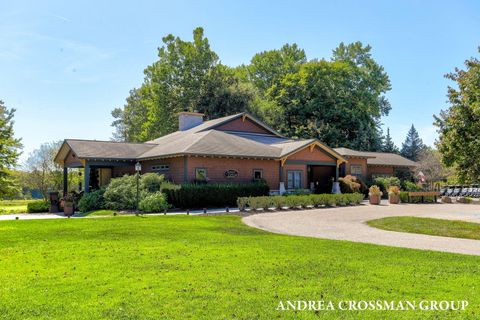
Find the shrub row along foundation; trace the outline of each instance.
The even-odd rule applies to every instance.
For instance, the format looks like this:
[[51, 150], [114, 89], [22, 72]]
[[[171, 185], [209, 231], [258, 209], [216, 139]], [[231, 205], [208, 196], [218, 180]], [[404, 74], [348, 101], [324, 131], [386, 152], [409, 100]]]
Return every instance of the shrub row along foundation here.
[[331, 206], [358, 205], [363, 199], [365, 195], [358, 193], [353, 193], [349, 194], [322, 194], [300, 195], [278, 196], [245, 197], [238, 198], [237, 203], [240, 211], [245, 211], [246, 209], [255, 210], [261, 209], [266, 210], [276, 209], [279, 210], [285, 209], [308, 208]]

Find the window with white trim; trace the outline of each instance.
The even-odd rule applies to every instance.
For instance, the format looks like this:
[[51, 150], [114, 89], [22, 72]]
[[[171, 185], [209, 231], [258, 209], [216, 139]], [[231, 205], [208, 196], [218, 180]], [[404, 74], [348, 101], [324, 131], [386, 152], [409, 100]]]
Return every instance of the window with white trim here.
[[255, 180], [259, 180], [263, 179], [263, 170], [261, 169], [253, 169], [253, 179]]
[[288, 171], [287, 172], [287, 189], [298, 189], [302, 188], [301, 179], [301, 175], [302, 171], [296, 171], [290, 170]]
[[350, 164], [350, 174], [353, 176], [361, 177], [362, 175], [362, 166], [360, 165], [356, 165], [352, 164], [351, 166]]

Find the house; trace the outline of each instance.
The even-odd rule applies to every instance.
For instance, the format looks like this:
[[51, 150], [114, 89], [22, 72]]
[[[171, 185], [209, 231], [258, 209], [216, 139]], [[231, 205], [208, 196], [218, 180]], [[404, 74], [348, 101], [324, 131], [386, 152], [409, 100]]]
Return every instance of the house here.
[[[133, 143], [106, 141], [65, 139], [54, 160], [64, 168], [64, 192], [67, 192], [68, 168], [84, 168], [84, 192], [109, 184], [110, 178], [135, 173], [136, 165], [141, 173], [156, 172], [164, 175], [169, 180], [176, 183], [199, 182], [249, 182], [263, 179], [273, 192], [282, 193], [286, 190], [297, 189], [311, 189], [317, 192], [332, 192], [332, 181], [336, 182], [340, 175], [351, 173], [352, 169], [360, 175], [369, 175], [368, 170], [387, 171], [388, 166], [379, 165], [380, 169], [374, 169], [375, 164], [369, 162], [376, 157], [362, 153], [357, 155], [349, 153], [356, 151], [343, 148], [332, 149], [315, 139], [304, 139], [298, 140], [285, 137], [248, 113], [241, 113], [203, 122], [203, 114], [192, 112], [180, 112], [179, 117], [179, 131], [145, 143]], [[351, 164], [357, 164], [363, 168], [359, 169]], [[333, 183], [338, 188], [339, 183]]]
[[358, 151], [347, 148], [335, 148], [334, 150], [345, 158], [347, 162], [343, 164], [340, 169], [340, 176], [351, 175], [356, 176], [365, 181], [373, 180], [377, 177], [392, 176], [400, 175], [401, 171], [413, 171], [417, 165], [417, 163], [394, 153], [372, 152]]

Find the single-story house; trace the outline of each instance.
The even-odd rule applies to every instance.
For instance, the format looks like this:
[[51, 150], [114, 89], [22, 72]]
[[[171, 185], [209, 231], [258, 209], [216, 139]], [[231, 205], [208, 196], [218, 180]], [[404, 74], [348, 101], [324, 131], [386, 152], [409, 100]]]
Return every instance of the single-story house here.
[[340, 167], [340, 176], [351, 175], [356, 176], [365, 181], [374, 179], [377, 177], [392, 176], [396, 175], [401, 171], [413, 171], [417, 165], [417, 163], [394, 153], [374, 152], [358, 151], [347, 148], [335, 148], [334, 150], [341, 155], [348, 161]]
[[[109, 184], [110, 178], [135, 173], [136, 164], [141, 173], [154, 172], [165, 175], [167, 179], [175, 183], [200, 182], [249, 182], [259, 180], [265, 180], [272, 191], [281, 193], [289, 189], [311, 189], [317, 192], [332, 192], [332, 181], [337, 181], [340, 175], [353, 174], [367, 177], [376, 174], [393, 174], [396, 165], [402, 165], [396, 157], [384, 154], [359, 152], [344, 148], [332, 149], [316, 139], [293, 139], [283, 136], [250, 114], [241, 113], [203, 122], [203, 114], [192, 112], [180, 112], [179, 117], [179, 131], [144, 143], [65, 139], [54, 160], [64, 168], [64, 192], [67, 192], [68, 168], [84, 168], [84, 192]], [[411, 161], [400, 157], [407, 167], [415, 165]]]

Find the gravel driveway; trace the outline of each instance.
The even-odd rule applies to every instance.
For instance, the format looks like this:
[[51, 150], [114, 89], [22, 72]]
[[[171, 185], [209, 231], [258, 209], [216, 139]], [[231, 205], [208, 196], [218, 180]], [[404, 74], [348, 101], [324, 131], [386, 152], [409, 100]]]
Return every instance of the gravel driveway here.
[[389, 205], [384, 201], [381, 206], [373, 206], [366, 204], [359, 206], [280, 212], [272, 212], [253, 215], [242, 218], [243, 222], [250, 226], [272, 232], [293, 235], [314, 237], [337, 240], [344, 240], [391, 246], [475, 255], [480, 255], [480, 240], [461, 239], [381, 230], [368, 226], [365, 221], [392, 216], [411, 216], [458, 220], [480, 223], [480, 205], [454, 204], [411, 204]]

